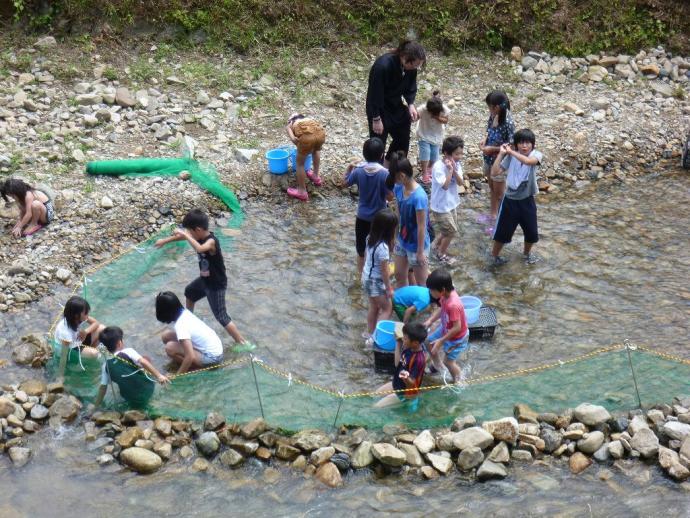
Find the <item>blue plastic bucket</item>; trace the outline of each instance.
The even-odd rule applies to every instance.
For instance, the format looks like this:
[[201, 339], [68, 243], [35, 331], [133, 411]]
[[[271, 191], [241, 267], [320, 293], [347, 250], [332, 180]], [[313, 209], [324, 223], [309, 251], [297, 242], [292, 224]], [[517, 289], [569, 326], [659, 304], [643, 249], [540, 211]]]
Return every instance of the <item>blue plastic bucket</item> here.
[[[290, 162], [292, 171], [294, 172], [296, 171], [297, 163], [296, 161], [297, 151], [295, 147], [292, 147], [290, 153]], [[308, 154], [305, 160], [305, 171], [308, 171], [312, 169], [312, 154]]]
[[482, 302], [479, 298], [472, 296], [461, 296], [460, 298], [464, 307], [466, 316], [467, 324], [470, 325], [476, 323], [479, 319], [480, 310], [482, 306]]
[[273, 149], [266, 152], [265, 156], [268, 161], [268, 169], [270, 173], [278, 175], [286, 174], [288, 171], [288, 161], [290, 153], [286, 149], [276, 148], [278, 149]]
[[394, 331], [395, 332], [396, 321], [383, 320], [378, 322], [374, 334], [374, 342], [379, 349], [386, 351], [394, 351], [396, 343]]

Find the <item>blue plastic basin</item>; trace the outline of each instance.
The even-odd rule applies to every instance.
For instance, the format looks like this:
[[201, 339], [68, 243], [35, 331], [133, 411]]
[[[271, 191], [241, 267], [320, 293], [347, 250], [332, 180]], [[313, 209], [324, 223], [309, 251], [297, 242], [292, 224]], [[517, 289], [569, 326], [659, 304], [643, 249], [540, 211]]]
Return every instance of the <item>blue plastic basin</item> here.
[[278, 175], [286, 174], [289, 168], [288, 161], [290, 153], [285, 149], [277, 148], [279, 149], [273, 149], [266, 152], [265, 156], [268, 162], [268, 169], [270, 173]]
[[374, 334], [374, 342], [379, 349], [386, 351], [394, 351], [396, 343], [394, 331], [395, 331], [396, 322], [394, 321], [383, 320], [378, 322]]
[[482, 302], [478, 297], [465, 295], [460, 297], [464, 307], [466, 316], [467, 324], [470, 325], [475, 323], [479, 320], [479, 316], [480, 310], [482, 306]]

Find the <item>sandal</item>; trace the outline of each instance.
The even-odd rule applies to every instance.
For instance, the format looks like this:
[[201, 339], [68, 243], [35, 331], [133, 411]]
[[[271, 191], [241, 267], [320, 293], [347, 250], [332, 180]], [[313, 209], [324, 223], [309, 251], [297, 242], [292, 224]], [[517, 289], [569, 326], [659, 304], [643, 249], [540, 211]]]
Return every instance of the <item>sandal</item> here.
[[23, 231], [23, 236], [27, 237], [37, 232], [43, 228], [43, 225], [39, 224], [37, 224], [37, 225], [31, 228], [24, 232]]
[[307, 179], [308, 178], [316, 187], [321, 186], [323, 182], [321, 177], [314, 174], [313, 170], [310, 170], [306, 172]]
[[294, 188], [288, 188], [287, 191], [288, 196], [292, 197], [304, 202], [308, 201], [309, 197], [307, 192], [302, 192], [298, 190], [300, 189]]

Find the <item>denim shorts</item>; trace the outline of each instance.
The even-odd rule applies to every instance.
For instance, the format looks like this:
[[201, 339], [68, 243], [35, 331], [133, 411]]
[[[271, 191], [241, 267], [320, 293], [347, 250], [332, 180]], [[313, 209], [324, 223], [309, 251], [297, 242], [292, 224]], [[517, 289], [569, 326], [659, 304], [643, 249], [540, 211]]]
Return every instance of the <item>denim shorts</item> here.
[[363, 287], [365, 294], [369, 297], [376, 297], [386, 295], [386, 290], [385, 285], [382, 279], [378, 278], [368, 278], [363, 280]]
[[[469, 331], [461, 338], [457, 340], [443, 342], [443, 347], [447, 360], [455, 361], [461, 352], [467, 350], [469, 343]], [[428, 344], [438, 339], [442, 336], [442, 327], [440, 324], [435, 331], [428, 336]]]
[[212, 355], [207, 352], [200, 352], [201, 360], [202, 365], [207, 366], [216, 364], [220, 363], [223, 359], [223, 354], [217, 355]]
[[[407, 251], [409, 250], [404, 249], [400, 241], [396, 240], [393, 254], [396, 256], [407, 257], [409, 266], [412, 267], [419, 266], [417, 259], [417, 252]], [[430, 252], [430, 247], [424, 248], [424, 256], [428, 259]]]
[[439, 157], [439, 152], [440, 146], [428, 142], [423, 140], [418, 140], [418, 159], [421, 161], [429, 161], [433, 163], [437, 161]]

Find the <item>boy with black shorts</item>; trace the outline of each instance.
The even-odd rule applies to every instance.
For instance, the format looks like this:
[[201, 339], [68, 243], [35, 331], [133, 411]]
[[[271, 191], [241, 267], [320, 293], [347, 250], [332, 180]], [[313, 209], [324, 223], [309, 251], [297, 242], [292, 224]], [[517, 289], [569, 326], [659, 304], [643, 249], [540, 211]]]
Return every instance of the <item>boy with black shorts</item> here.
[[225, 300], [227, 285], [227, 277], [219, 240], [209, 229], [209, 220], [207, 215], [199, 209], [193, 209], [183, 218], [182, 227], [174, 229], [173, 235], [156, 241], [155, 246], [159, 248], [170, 242], [176, 241], [187, 240], [192, 247], [197, 252], [200, 271], [200, 276], [185, 287], [186, 308], [192, 312], [196, 302], [205, 297], [216, 319], [226, 330], [238, 345], [242, 345], [248, 348], [253, 348], [252, 344], [244, 339], [227, 313]]
[[522, 228], [524, 235], [524, 259], [527, 264], [533, 264], [539, 260], [531, 251], [534, 245], [539, 239], [537, 221], [537, 209], [534, 197], [538, 192], [536, 173], [537, 167], [542, 164], [543, 154], [535, 149], [535, 135], [530, 129], [521, 129], [515, 133], [513, 138], [514, 146], [503, 145], [492, 167], [491, 176], [506, 175], [506, 191], [500, 207], [495, 230], [493, 236], [492, 263], [498, 266], [508, 261], [499, 255], [504, 245], [511, 242], [514, 233], [518, 225]]

